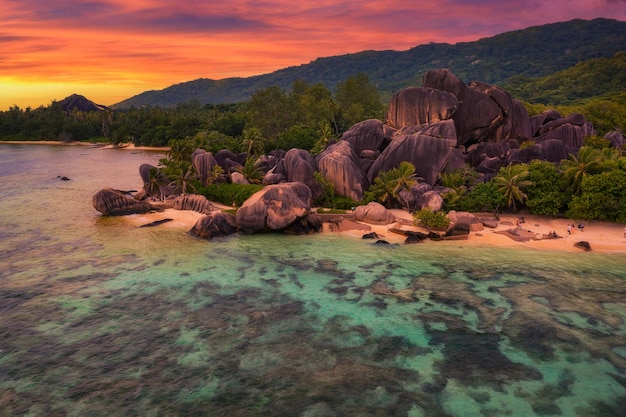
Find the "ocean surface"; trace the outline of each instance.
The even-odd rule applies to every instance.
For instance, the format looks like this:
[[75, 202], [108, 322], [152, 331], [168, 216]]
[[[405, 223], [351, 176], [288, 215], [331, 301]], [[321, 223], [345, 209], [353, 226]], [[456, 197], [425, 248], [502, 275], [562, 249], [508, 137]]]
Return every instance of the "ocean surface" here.
[[570, 253], [471, 246], [463, 241], [400, 245], [374, 245], [371, 241], [325, 233], [313, 236], [268, 234], [204, 241], [172, 228], [138, 228], [123, 218], [105, 218], [92, 208], [92, 195], [105, 186], [127, 190], [140, 189], [139, 164], [156, 163], [164, 154], [74, 146], [0, 145], [0, 416], [521, 416], [624, 417], [626, 408], [626, 258], [625, 254]]

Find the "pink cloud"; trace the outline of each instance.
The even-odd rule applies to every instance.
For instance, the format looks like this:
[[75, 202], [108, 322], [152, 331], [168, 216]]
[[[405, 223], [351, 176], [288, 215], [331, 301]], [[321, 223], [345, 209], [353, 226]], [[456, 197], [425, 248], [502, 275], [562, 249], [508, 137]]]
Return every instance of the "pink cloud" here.
[[[626, 21], [626, 0], [536, 0], [514, 1], [490, 0], [453, 0], [408, 2], [404, 0], [372, 1], [305, 0], [296, 2], [284, 0], [214, 2], [199, 0], [168, 1], [164, 0], [110, 0], [88, 1], [64, 0], [4, 0], [0, 5], [3, 22], [0, 31], [0, 89], [3, 82], [36, 84], [61, 81], [79, 86], [104, 84], [108, 89], [113, 82], [123, 91], [123, 86], [128, 86], [128, 92], [118, 100], [139, 92], [137, 88], [161, 88], [174, 83], [204, 77], [217, 79], [266, 73], [289, 66], [307, 63], [319, 57], [337, 55], [369, 49], [405, 50], [422, 43], [470, 41], [516, 29], [577, 18], [608, 17]], [[9, 104], [0, 101], [0, 109], [17, 102], [21, 97], [8, 97]], [[42, 97], [42, 103], [50, 102]]]

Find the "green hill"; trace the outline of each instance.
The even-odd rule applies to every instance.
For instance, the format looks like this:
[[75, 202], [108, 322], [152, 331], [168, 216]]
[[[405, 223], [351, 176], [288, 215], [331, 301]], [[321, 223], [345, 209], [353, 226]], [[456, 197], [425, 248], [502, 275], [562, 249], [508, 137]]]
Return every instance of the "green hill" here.
[[519, 76], [527, 77], [514, 82], [520, 83], [530, 77], [541, 77], [572, 67], [580, 62], [595, 58], [610, 58], [620, 51], [626, 51], [626, 22], [600, 18], [592, 20], [577, 20], [532, 27], [470, 42], [453, 44], [434, 43], [417, 46], [406, 51], [365, 51], [358, 53], [316, 59], [308, 64], [286, 68], [268, 74], [244, 78], [229, 78], [221, 80], [201, 79], [173, 85], [162, 90], [147, 91], [111, 106], [118, 109], [148, 105], [168, 107], [195, 100], [201, 103], [221, 104], [247, 101], [254, 92], [272, 86], [277, 86], [288, 91], [294, 81], [300, 79], [312, 84], [320, 82], [333, 91], [338, 84], [359, 73], [365, 73], [385, 98], [406, 86], [420, 86], [424, 72], [436, 68], [448, 68], [464, 81], [480, 81], [499, 84], [512, 77]]
[[569, 68], [544, 77], [537, 77], [515, 76], [505, 81], [501, 86], [508, 91], [515, 97], [529, 102], [550, 105], [565, 105], [578, 104], [590, 98], [597, 97], [611, 97], [626, 92], [626, 51], [616, 53], [612, 58], [597, 58], [581, 62]]

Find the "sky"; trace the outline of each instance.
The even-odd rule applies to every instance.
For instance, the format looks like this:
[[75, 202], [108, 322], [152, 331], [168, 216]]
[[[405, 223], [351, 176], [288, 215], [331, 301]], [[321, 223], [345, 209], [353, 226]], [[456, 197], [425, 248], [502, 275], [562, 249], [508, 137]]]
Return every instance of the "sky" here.
[[218, 79], [266, 74], [282, 68], [309, 63], [317, 58], [359, 52], [365, 50], [406, 50], [418, 45], [433, 42], [453, 43], [471, 41], [518, 29], [574, 19], [612, 18], [626, 21], [626, 0], [375, 0], [119, 0], [0, 0], [0, 111], [13, 106], [37, 108], [75, 93], [83, 95], [99, 104], [111, 105], [144, 91], [164, 88], [173, 84], [201, 78]]

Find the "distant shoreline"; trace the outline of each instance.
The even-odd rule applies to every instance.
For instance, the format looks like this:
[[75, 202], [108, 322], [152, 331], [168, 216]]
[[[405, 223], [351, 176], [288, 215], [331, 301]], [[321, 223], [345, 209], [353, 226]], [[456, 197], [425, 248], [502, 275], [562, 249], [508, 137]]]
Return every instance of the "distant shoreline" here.
[[0, 144], [24, 145], [40, 145], [81, 146], [105, 149], [120, 149], [133, 150], [150, 151], [167, 152], [171, 149], [167, 147], [136, 146], [131, 143], [122, 143], [118, 145], [114, 145], [109, 143], [85, 142], [75, 141], [70, 142], [58, 141], [47, 141], [43, 140], [33, 141], [24, 141], [12, 140], [10, 141], [0, 141]]

